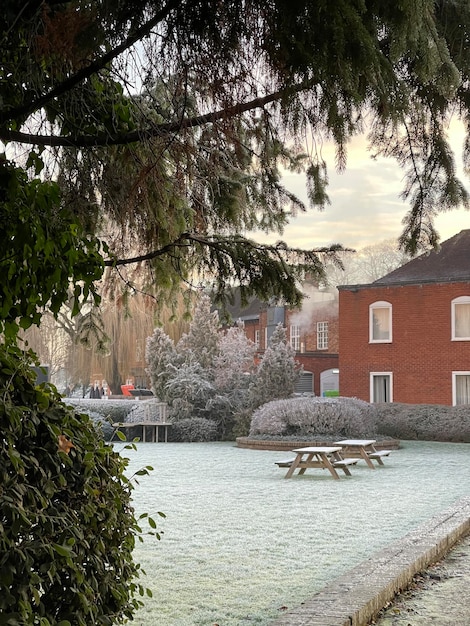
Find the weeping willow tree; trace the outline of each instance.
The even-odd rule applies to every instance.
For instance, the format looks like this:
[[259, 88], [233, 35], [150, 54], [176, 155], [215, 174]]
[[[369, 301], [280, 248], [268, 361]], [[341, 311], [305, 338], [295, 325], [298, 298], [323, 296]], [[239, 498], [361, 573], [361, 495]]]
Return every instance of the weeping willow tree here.
[[123, 300], [106, 300], [101, 303], [94, 336], [90, 337], [83, 325], [90, 324], [90, 317], [87, 313], [72, 317], [70, 306], [63, 306], [56, 318], [49, 314], [44, 315], [40, 326], [33, 325], [19, 335], [20, 345], [35, 352], [41, 364], [48, 364], [52, 382], [56, 383], [55, 377], [59, 372], [63, 377], [63, 388], [66, 384], [71, 388], [82, 387], [84, 393], [88, 390], [89, 384], [98, 378], [101, 382], [103, 378], [114, 393], [121, 394], [120, 387], [130, 375], [143, 377], [145, 370], [145, 348], [147, 338], [151, 336], [156, 326], [161, 327], [176, 344], [189, 327], [186, 311], [187, 307], [183, 298], [179, 297], [176, 305], [168, 306], [158, 304], [150, 295], [137, 293]]
[[[89, 354], [91, 378], [96, 373], [105, 379], [113, 393], [120, 394], [122, 385], [129, 376], [140, 379], [146, 378], [145, 371], [146, 364], [145, 353], [147, 338], [151, 336], [156, 325], [161, 326], [174, 341], [178, 341], [189, 325], [185, 318], [186, 308], [182, 298], [179, 298], [177, 308], [158, 305], [154, 299], [144, 294], [135, 294], [125, 302], [119, 301], [108, 302], [101, 308], [101, 318], [106, 339], [103, 350], [98, 349], [94, 343], [89, 351], [85, 345], [81, 351]], [[139, 381], [138, 386], [144, 385], [144, 381]]]

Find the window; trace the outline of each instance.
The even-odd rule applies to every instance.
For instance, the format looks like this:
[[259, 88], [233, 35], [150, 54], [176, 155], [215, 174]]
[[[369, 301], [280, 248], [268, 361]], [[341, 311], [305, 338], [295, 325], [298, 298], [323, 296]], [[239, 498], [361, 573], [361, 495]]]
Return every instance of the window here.
[[452, 340], [459, 341], [466, 340], [470, 340], [470, 296], [462, 296], [453, 300], [451, 304], [452, 306]]
[[453, 405], [466, 405], [470, 404], [470, 372], [466, 371], [462, 372], [452, 372], [452, 385]]
[[268, 329], [266, 326], [264, 329], [264, 349], [267, 349], [268, 347]]
[[370, 374], [370, 394], [371, 402], [375, 403], [382, 402], [392, 402], [393, 382], [393, 376], [391, 372], [377, 372]]
[[369, 310], [369, 341], [372, 343], [384, 343], [392, 341], [392, 305], [387, 302], [377, 302], [370, 305]]
[[290, 328], [290, 342], [292, 347], [295, 351], [299, 351], [300, 349], [300, 326], [298, 325], [291, 325]]
[[317, 322], [317, 350], [324, 350], [328, 349], [328, 324], [327, 320], [322, 322]]
[[256, 348], [259, 348], [260, 346], [260, 330], [258, 329], [256, 330], [255, 331], [255, 341], [254, 341]]

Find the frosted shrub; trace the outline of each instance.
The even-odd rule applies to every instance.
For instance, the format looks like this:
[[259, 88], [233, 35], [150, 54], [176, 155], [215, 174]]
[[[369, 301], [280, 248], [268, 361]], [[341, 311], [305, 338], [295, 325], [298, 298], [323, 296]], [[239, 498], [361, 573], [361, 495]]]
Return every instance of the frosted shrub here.
[[375, 408], [366, 402], [352, 398], [341, 398], [298, 397], [281, 400], [266, 403], [255, 411], [251, 422], [250, 435], [281, 436], [297, 435], [301, 436], [326, 435], [357, 437], [371, 435], [376, 432], [376, 419]]
[[210, 401], [215, 395], [215, 390], [213, 384], [209, 378], [209, 372], [205, 369], [197, 362], [184, 364], [179, 368], [170, 368], [172, 371], [172, 376], [166, 385], [166, 394], [170, 407], [170, 413], [173, 421], [177, 421], [191, 417], [207, 417], [203, 414], [207, 411], [207, 406]]
[[376, 405], [379, 433], [393, 437], [402, 439], [435, 441], [464, 442], [470, 443], [470, 406], [418, 405], [396, 403], [385, 403]]
[[92, 412], [101, 416], [105, 419], [111, 422], [124, 422], [131, 411], [138, 401], [126, 400], [88, 399], [76, 398], [64, 398], [64, 403], [73, 406], [77, 411], [89, 414]]
[[205, 442], [217, 440], [217, 425], [211, 420], [203, 418], [187, 418], [174, 423], [169, 433], [169, 440], [176, 442]]

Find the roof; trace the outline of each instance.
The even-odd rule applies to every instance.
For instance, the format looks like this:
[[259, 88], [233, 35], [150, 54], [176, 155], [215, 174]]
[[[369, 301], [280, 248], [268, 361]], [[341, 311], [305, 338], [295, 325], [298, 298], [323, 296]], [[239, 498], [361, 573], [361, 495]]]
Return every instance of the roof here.
[[255, 320], [259, 319], [260, 311], [261, 309], [267, 307], [261, 300], [255, 297], [248, 298], [248, 304], [245, 308], [241, 306], [240, 290], [236, 289], [233, 294], [233, 304], [227, 303], [225, 307], [226, 312], [229, 314], [233, 321], [240, 319], [244, 321]]
[[437, 250], [432, 250], [419, 256], [381, 278], [373, 282], [372, 285], [384, 285], [406, 283], [451, 282], [470, 281], [470, 229], [462, 231], [451, 238], [443, 242]]

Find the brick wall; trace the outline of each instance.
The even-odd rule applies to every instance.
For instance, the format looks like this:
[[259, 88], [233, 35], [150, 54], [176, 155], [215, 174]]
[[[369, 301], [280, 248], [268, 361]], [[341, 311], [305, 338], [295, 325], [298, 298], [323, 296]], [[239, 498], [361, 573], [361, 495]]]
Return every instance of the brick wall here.
[[[370, 372], [393, 372], [393, 401], [397, 402], [425, 404], [429, 403], [452, 405], [452, 371], [470, 371], [470, 341], [451, 341], [451, 302], [454, 298], [465, 295], [470, 296], [470, 283], [431, 283], [419, 285], [351, 287], [341, 287], [339, 302], [340, 395], [351, 396], [370, 401]], [[392, 304], [393, 343], [369, 344], [369, 305], [377, 301], [385, 301]]]

